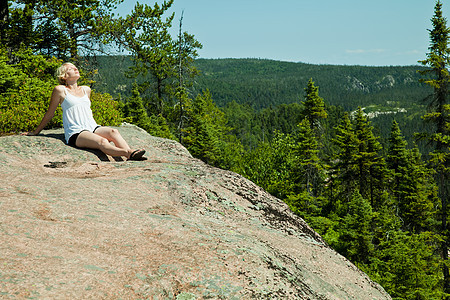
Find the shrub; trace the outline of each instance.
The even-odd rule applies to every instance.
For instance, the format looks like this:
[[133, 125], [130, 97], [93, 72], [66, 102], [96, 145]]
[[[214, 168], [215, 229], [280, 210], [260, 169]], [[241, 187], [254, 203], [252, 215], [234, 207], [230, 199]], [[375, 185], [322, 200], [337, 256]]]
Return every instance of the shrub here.
[[93, 91], [91, 94], [91, 108], [93, 112], [94, 117], [98, 124], [105, 126], [117, 126], [121, 124], [122, 120], [122, 116], [119, 104], [117, 101], [113, 100], [112, 96], [106, 93], [104, 94]]
[[[54, 74], [55, 70], [60, 66], [61, 61], [54, 58], [46, 58], [40, 55], [35, 55], [29, 50], [23, 49], [16, 52], [13, 57], [9, 57], [6, 50], [0, 48], [0, 134], [14, 133], [34, 130], [41, 121], [48, 108], [53, 88], [58, 84]], [[107, 126], [118, 126], [121, 122], [121, 115], [119, 105], [109, 94], [101, 94], [93, 92], [91, 96], [93, 114], [98, 123]], [[62, 127], [62, 112], [59, 106], [54, 117], [46, 127], [47, 128]], [[10, 61], [15, 61], [15, 64], [11, 64]]]

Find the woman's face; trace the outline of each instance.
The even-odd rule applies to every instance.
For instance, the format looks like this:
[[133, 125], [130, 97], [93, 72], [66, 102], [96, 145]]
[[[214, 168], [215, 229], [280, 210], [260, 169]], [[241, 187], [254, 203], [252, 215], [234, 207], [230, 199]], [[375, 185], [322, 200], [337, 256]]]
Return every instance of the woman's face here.
[[76, 66], [70, 63], [68, 64], [66, 64], [66, 68], [65, 77], [66, 80], [70, 78], [73, 79], [78, 79], [80, 76], [79, 72]]

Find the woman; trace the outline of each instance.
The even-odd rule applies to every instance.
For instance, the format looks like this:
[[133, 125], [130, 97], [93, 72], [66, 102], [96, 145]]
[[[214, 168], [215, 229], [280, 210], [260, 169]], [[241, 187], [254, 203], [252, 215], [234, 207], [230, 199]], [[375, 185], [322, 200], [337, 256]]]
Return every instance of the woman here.
[[145, 150], [141, 149], [135, 150], [131, 149], [118, 130], [107, 127], [99, 126], [94, 119], [90, 106], [91, 104], [90, 99], [91, 89], [87, 86], [78, 86], [77, 82], [80, 77], [79, 71], [76, 66], [71, 63], [64, 63], [57, 71], [57, 75], [60, 85], [56, 86], [53, 90], [49, 107], [42, 120], [35, 130], [27, 133], [22, 134], [32, 136], [39, 134], [53, 117], [58, 105], [61, 104], [63, 115], [63, 121], [66, 143], [74, 147], [96, 149], [114, 157], [123, 156], [130, 160], [142, 160]]

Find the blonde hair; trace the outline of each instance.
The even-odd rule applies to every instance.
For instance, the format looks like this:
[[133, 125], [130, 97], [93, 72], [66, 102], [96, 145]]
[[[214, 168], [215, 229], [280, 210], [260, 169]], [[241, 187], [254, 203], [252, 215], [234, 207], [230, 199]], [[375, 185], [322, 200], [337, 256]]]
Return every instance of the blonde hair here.
[[68, 62], [67, 62], [65, 63], [64, 63], [58, 68], [56, 72], [56, 76], [60, 84], [66, 84], [66, 80], [65, 78], [67, 70], [67, 65], [72, 64]]

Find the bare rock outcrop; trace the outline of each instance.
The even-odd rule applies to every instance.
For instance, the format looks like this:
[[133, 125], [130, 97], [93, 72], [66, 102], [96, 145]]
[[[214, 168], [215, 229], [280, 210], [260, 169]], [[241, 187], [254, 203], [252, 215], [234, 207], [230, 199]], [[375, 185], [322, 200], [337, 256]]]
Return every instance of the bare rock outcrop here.
[[192, 157], [185, 148], [173, 141], [153, 137], [133, 125], [123, 125], [119, 129], [132, 146], [147, 148], [146, 161], [125, 161], [103, 155], [98, 152], [75, 149], [64, 144], [62, 130], [47, 130], [37, 137], [6, 136], [0, 138], [0, 298], [11, 299], [304, 299], [391, 299], [386, 292], [346, 259], [333, 250], [300, 218], [291, 213], [286, 205], [246, 179], [234, 173], [211, 167]]

